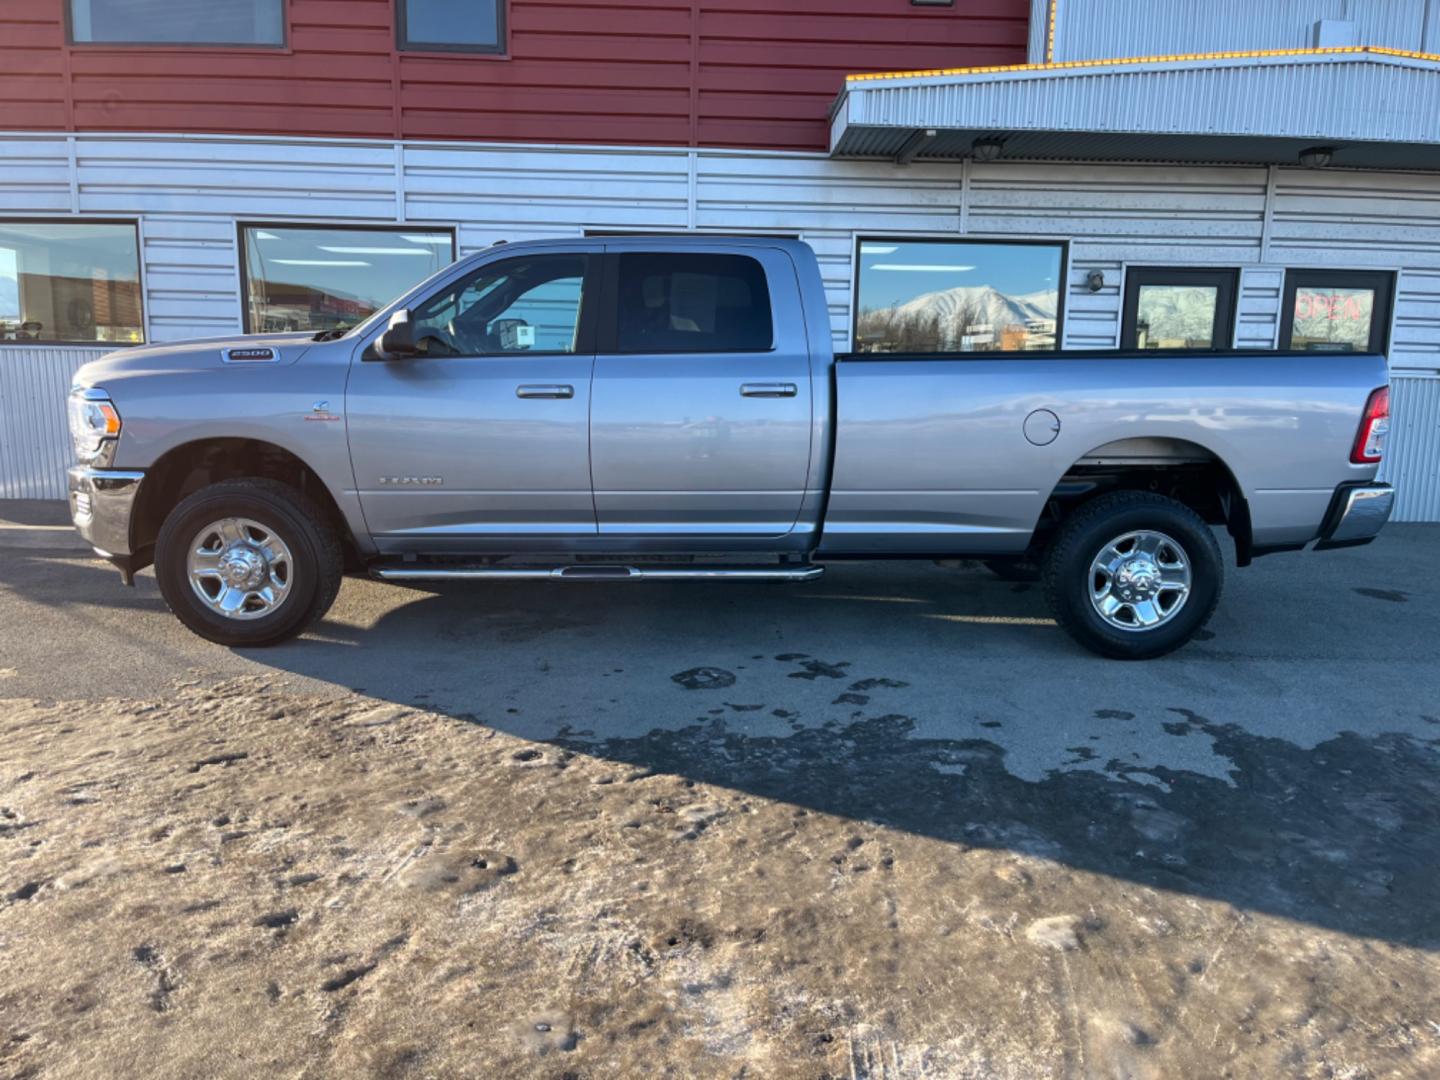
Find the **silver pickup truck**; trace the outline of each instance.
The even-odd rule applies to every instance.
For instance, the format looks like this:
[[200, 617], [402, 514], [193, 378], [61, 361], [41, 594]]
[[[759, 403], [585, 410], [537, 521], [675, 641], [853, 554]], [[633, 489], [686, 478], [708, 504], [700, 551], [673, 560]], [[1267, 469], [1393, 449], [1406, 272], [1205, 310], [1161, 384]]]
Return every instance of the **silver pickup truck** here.
[[642, 237], [501, 244], [457, 262], [352, 329], [197, 341], [119, 350], [79, 370], [69, 404], [78, 465], [69, 472], [72, 517], [81, 534], [126, 577], [154, 562], [160, 592], [176, 615], [203, 638], [230, 646], [265, 646], [299, 634], [327, 612], [347, 571], [394, 581], [455, 579], [807, 581], [836, 559], [971, 559], [1039, 575], [1056, 619], [1078, 642], [1107, 657], [1152, 658], [1182, 645], [1207, 621], [1221, 594], [1224, 561], [1212, 525], [1229, 530], [1242, 566], [1264, 553], [1370, 542], [1390, 515], [1392, 489], [1375, 481], [1389, 419], [1384, 357], [1363, 354], [1050, 352], [835, 355], [825, 292], [814, 252], [801, 242], [767, 239]]

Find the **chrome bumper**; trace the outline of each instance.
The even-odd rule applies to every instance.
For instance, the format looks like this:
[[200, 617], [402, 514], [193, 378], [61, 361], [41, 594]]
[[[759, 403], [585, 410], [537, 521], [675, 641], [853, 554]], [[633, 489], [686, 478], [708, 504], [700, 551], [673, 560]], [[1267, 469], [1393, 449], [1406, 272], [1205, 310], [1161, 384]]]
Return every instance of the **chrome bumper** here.
[[1368, 543], [1376, 536], [1389, 519], [1394, 502], [1394, 489], [1388, 484], [1364, 483], [1341, 487], [1336, 493], [1320, 536], [1317, 550]]
[[131, 547], [131, 523], [134, 505], [144, 473], [140, 471], [101, 469], [78, 466], [68, 469], [70, 517], [80, 535], [106, 558], [124, 558], [134, 554]]

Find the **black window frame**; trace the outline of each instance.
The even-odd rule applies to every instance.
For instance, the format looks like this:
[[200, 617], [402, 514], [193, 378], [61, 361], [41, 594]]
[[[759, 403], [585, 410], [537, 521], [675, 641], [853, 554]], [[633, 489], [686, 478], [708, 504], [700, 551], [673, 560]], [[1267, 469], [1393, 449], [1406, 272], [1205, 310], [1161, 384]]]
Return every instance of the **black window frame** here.
[[1310, 268], [1286, 269], [1282, 299], [1281, 317], [1277, 346], [1278, 350], [1320, 355], [1331, 350], [1295, 349], [1291, 343], [1294, 326], [1296, 297], [1300, 286], [1317, 284], [1331, 287], [1373, 289], [1375, 297], [1372, 307], [1370, 334], [1365, 353], [1387, 355], [1391, 325], [1393, 320], [1396, 279], [1396, 272], [1384, 270], [1361, 270]]
[[[416, 310], [443, 293], [465, 288], [477, 277], [492, 273], [510, 263], [546, 258], [577, 258], [585, 261], [581, 290], [581, 301], [578, 313], [574, 348], [570, 350], [523, 350], [457, 354], [453, 356], [420, 357], [419, 360], [471, 360], [505, 358], [512, 359], [535, 357], [582, 357], [595, 354], [596, 327], [603, 296], [603, 253], [597, 250], [538, 249], [527, 253], [518, 253], [484, 263], [406, 306], [413, 316]], [[361, 359], [378, 359], [373, 342]]]
[[945, 243], [957, 246], [976, 245], [1041, 246], [1059, 248], [1060, 260], [1057, 282], [1055, 345], [1054, 350], [979, 350], [924, 353], [915, 355], [927, 355], [983, 358], [997, 354], [1014, 355], [1062, 351], [1068, 304], [1070, 257], [1071, 240], [1025, 237], [987, 236], [983, 237], [925, 234], [857, 234], [852, 251], [851, 307], [849, 321], [849, 344], [852, 355], [869, 359], [881, 359], [890, 354], [878, 352], [861, 352], [857, 349], [860, 308], [861, 273], [860, 258], [862, 246], [867, 243]]
[[[451, 240], [451, 257], [447, 265], [453, 264], [458, 259], [458, 228], [454, 226], [417, 222], [403, 224], [355, 222], [264, 221], [238, 220], [236, 224], [236, 247], [239, 275], [242, 334], [247, 335], [267, 332], [250, 330], [250, 320], [248, 250], [246, 244], [246, 231], [252, 229], [327, 231], [359, 231], [393, 233], [416, 233], [420, 232], [449, 233]], [[395, 297], [388, 297], [385, 303], [392, 301]], [[383, 310], [385, 305], [381, 304], [376, 310]]]
[[[764, 262], [758, 255], [735, 250], [727, 251], [686, 250], [637, 248], [606, 252], [597, 343], [600, 355], [630, 356], [665, 355], [704, 356], [763, 355], [775, 353], [779, 349], [773, 292]], [[742, 349], [702, 349], [625, 350], [619, 349], [619, 299], [620, 259], [626, 255], [703, 256], [729, 256], [748, 259], [757, 265], [765, 284], [765, 297], [770, 319], [770, 344], [764, 348]]]
[[103, 225], [130, 226], [135, 233], [139, 326], [141, 338], [139, 342], [114, 342], [95, 340], [51, 339], [34, 339], [0, 340], [0, 347], [84, 347], [114, 349], [135, 347], [149, 343], [146, 297], [143, 239], [138, 218], [103, 218], [55, 216], [45, 217], [29, 217], [21, 215], [0, 216], [0, 224], [81, 225]]
[[471, 43], [454, 43], [411, 41], [407, 35], [408, 13], [408, 0], [395, 0], [395, 18], [396, 48], [398, 52], [417, 53], [433, 52], [470, 54], [508, 57], [509, 0], [496, 0], [496, 42], [494, 46]]
[[134, 49], [199, 49], [256, 50], [271, 52], [290, 50], [291, 0], [280, 0], [281, 39], [279, 43], [263, 42], [238, 42], [219, 40], [159, 41], [146, 39], [120, 40], [77, 40], [74, 30], [73, 0], [61, 0], [62, 4], [65, 35], [67, 46], [83, 49], [102, 49], [111, 48]]
[[1217, 288], [1215, 319], [1212, 331], [1212, 344], [1207, 348], [1184, 347], [1145, 349], [1144, 352], [1218, 352], [1233, 351], [1234, 347], [1240, 271], [1237, 267], [1127, 266], [1125, 272], [1125, 289], [1122, 306], [1120, 348], [1139, 352], [1137, 322], [1140, 288], [1145, 285], [1207, 286], [1212, 285]]

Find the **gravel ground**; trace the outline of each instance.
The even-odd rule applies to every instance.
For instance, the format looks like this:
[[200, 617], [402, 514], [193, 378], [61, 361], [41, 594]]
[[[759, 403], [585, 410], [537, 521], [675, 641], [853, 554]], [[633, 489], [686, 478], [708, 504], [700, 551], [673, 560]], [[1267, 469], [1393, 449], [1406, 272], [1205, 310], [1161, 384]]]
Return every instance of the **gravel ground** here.
[[190, 637], [165, 613], [149, 576], [133, 590], [55, 537], [0, 528], [0, 1076], [959, 1077], [1431, 1077], [1440, 1073], [1440, 528], [1395, 527], [1368, 549], [1265, 560], [1234, 577], [1207, 639], [1162, 662], [1117, 665], [1080, 653], [1049, 622], [1034, 589], [922, 564], [838, 568], [820, 585], [800, 588], [640, 586], [470, 587], [437, 594], [350, 581], [331, 619], [305, 641], [260, 653], [225, 652]]

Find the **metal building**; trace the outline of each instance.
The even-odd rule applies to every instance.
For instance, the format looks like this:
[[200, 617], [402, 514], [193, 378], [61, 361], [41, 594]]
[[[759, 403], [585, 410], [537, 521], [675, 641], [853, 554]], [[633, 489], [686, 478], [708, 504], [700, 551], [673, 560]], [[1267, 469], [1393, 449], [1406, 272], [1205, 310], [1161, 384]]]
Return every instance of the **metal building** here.
[[149, 0], [40, 0], [0, 6], [0, 162], [0, 498], [62, 498], [68, 453], [63, 404], [73, 369], [126, 343], [343, 323], [450, 258], [503, 239], [613, 232], [693, 230], [798, 235], [817, 249], [825, 273], [837, 348], [884, 348], [885, 334], [861, 322], [947, 294], [972, 309], [935, 341], [946, 348], [1149, 347], [1277, 348], [1384, 348], [1392, 362], [1394, 426], [1387, 476], [1399, 487], [1396, 520], [1440, 520], [1440, 54], [1440, 9], [1422, 0], [1154, 3], [1150, 0], [860, 0], [759, 11], [736, 0], [494, 0], [233, 0], [225, 17], [186, 23], [188, 6]]

